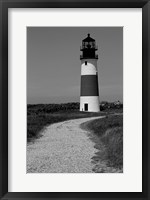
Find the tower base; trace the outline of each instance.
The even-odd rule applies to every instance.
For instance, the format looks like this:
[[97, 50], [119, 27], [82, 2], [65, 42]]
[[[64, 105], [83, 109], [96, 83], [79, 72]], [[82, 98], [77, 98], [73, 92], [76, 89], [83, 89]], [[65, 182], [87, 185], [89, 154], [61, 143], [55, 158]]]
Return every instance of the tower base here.
[[91, 112], [99, 112], [100, 110], [99, 100], [99, 96], [80, 96], [80, 111]]

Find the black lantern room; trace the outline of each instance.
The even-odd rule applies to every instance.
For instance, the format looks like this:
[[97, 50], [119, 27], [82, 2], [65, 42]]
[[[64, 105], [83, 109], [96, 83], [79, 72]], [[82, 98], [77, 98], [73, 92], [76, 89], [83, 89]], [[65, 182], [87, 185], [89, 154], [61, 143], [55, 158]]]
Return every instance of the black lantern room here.
[[83, 59], [91, 58], [96, 59], [98, 59], [98, 55], [96, 55], [97, 48], [96, 43], [94, 39], [90, 37], [90, 34], [88, 34], [87, 38], [86, 38], [82, 41], [82, 45], [80, 49], [82, 51], [82, 55], [80, 57], [81, 61]]

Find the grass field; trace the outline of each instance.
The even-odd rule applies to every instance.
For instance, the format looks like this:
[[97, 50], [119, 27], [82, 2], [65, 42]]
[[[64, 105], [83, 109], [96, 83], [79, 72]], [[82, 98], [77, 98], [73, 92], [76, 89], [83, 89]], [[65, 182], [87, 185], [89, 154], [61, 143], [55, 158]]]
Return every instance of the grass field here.
[[61, 110], [56, 110], [57, 106], [56, 105], [53, 107], [56, 107], [54, 111], [53, 110], [52, 105], [44, 105], [40, 104], [42, 105], [29, 105], [27, 111], [28, 112], [27, 117], [27, 140], [30, 141], [33, 139], [40, 137], [40, 133], [45, 126], [55, 123], [60, 122], [67, 120], [81, 118], [87, 117], [98, 116], [102, 115], [105, 113], [101, 113], [83, 112], [79, 112], [76, 108], [74, 109], [70, 109], [70, 107], [67, 111], [67, 109]]
[[71, 119], [75, 119], [79, 118], [90, 117], [96, 116], [107, 115], [111, 113], [118, 112], [122, 112], [122, 109], [112, 109], [108, 110], [105, 112], [96, 113], [88, 112], [79, 112], [79, 103], [69, 103], [65, 104], [43, 104], [27, 105], [27, 140], [30, 141], [31, 139], [35, 139], [39, 137], [40, 137], [40, 133], [45, 126], [55, 123], [60, 122]]
[[[102, 119], [98, 119], [88, 122], [85, 123], [81, 125], [82, 128], [90, 130], [92, 132], [91, 137], [92, 140], [96, 143], [95, 147], [99, 150], [96, 157], [95, 156], [96, 161], [100, 160], [106, 162], [107, 162], [107, 166], [122, 169], [123, 167], [123, 115], [110, 115]], [[103, 151], [102, 149], [102, 145], [104, 146]]]
[[[79, 112], [79, 104], [75, 103], [69, 103], [67, 104], [47, 104], [27, 105], [27, 142], [33, 141], [41, 136], [41, 133], [44, 128], [49, 125], [55, 123], [73, 119], [89, 117], [100, 116], [105, 116], [105, 118], [93, 120], [94, 121], [87, 122], [81, 125], [81, 128], [90, 130], [91, 134], [90, 135], [90, 139], [94, 141], [95, 147], [99, 150], [93, 158], [94, 162], [97, 163], [100, 161], [100, 163], [105, 162], [108, 167], [112, 167], [117, 168], [122, 170], [123, 166], [123, 117], [122, 112], [123, 114], [123, 108], [115, 109], [107, 109], [104, 111], [99, 113], [85, 112]], [[95, 172], [99, 172], [99, 168], [94, 168]]]

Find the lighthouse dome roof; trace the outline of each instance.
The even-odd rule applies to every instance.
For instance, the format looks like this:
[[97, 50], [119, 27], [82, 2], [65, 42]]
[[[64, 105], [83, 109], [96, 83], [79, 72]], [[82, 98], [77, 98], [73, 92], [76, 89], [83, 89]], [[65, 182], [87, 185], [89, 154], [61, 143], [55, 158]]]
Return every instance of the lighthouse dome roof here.
[[96, 41], [94, 39], [90, 37], [90, 34], [88, 34], [88, 35], [83, 41], [83, 42], [87, 42]]

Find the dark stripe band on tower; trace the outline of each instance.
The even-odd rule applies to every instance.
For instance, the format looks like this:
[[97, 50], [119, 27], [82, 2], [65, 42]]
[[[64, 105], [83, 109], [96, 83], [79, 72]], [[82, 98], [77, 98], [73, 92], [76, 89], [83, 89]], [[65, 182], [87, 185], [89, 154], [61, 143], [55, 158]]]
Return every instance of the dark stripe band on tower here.
[[81, 90], [80, 92], [81, 96], [99, 96], [98, 83], [98, 76], [96, 75], [82, 75], [81, 78]]

